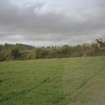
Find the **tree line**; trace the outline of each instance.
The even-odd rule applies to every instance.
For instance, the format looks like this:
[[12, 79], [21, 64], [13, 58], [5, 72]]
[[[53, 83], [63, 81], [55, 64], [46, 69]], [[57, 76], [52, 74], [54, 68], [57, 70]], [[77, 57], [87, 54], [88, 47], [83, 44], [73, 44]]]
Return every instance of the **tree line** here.
[[8, 44], [0, 45], [0, 61], [13, 60], [23, 60], [36, 59], [55, 58], [63, 58], [74, 57], [91, 56], [105, 56], [105, 41], [98, 39], [97, 38], [95, 43], [88, 44], [76, 45], [74, 46], [66, 45], [58, 47], [58, 46], [42, 47], [35, 47], [27, 45], [22, 44], [18, 44], [12, 45], [14, 44]]

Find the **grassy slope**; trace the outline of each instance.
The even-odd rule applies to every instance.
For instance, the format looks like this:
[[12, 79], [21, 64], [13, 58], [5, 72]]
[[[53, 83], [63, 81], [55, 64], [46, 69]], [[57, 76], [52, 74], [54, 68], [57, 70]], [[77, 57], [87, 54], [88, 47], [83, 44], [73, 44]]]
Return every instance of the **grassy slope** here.
[[0, 105], [104, 105], [105, 103], [105, 57], [95, 57], [91, 58], [81, 58], [61, 59], [44, 60], [28, 61], [22, 61], [8, 62], [0, 63]]

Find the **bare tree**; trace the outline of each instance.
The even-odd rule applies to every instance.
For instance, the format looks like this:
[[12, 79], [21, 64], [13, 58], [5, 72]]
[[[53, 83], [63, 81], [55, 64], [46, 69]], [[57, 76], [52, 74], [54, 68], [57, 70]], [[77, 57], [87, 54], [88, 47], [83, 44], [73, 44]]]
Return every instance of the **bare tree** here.
[[105, 48], [105, 41], [102, 39], [96, 39], [96, 41], [100, 48]]

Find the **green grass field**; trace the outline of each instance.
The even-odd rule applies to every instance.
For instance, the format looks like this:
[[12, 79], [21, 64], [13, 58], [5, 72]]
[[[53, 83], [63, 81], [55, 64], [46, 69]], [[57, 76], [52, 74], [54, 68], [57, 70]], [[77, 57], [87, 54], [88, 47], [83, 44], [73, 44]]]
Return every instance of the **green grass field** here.
[[88, 58], [82, 57], [84, 58], [80, 58], [60, 59], [50, 59], [42, 60], [22, 61], [14, 61], [4, 62], [0, 63], [0, 105], [105, 105], [105, 57], [86, 57]]

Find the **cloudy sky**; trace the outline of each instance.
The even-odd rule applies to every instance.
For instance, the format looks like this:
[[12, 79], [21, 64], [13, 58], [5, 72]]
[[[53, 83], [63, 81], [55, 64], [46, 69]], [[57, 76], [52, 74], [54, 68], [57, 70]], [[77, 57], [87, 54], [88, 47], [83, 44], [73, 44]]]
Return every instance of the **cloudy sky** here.
[[70, 44], [76, 44], [81, 43], [94, 41], [97, 38], [105, 38], [105, 0], [0, 0], [0, 43], [24, 43], [37, 46], [55, 45]]

